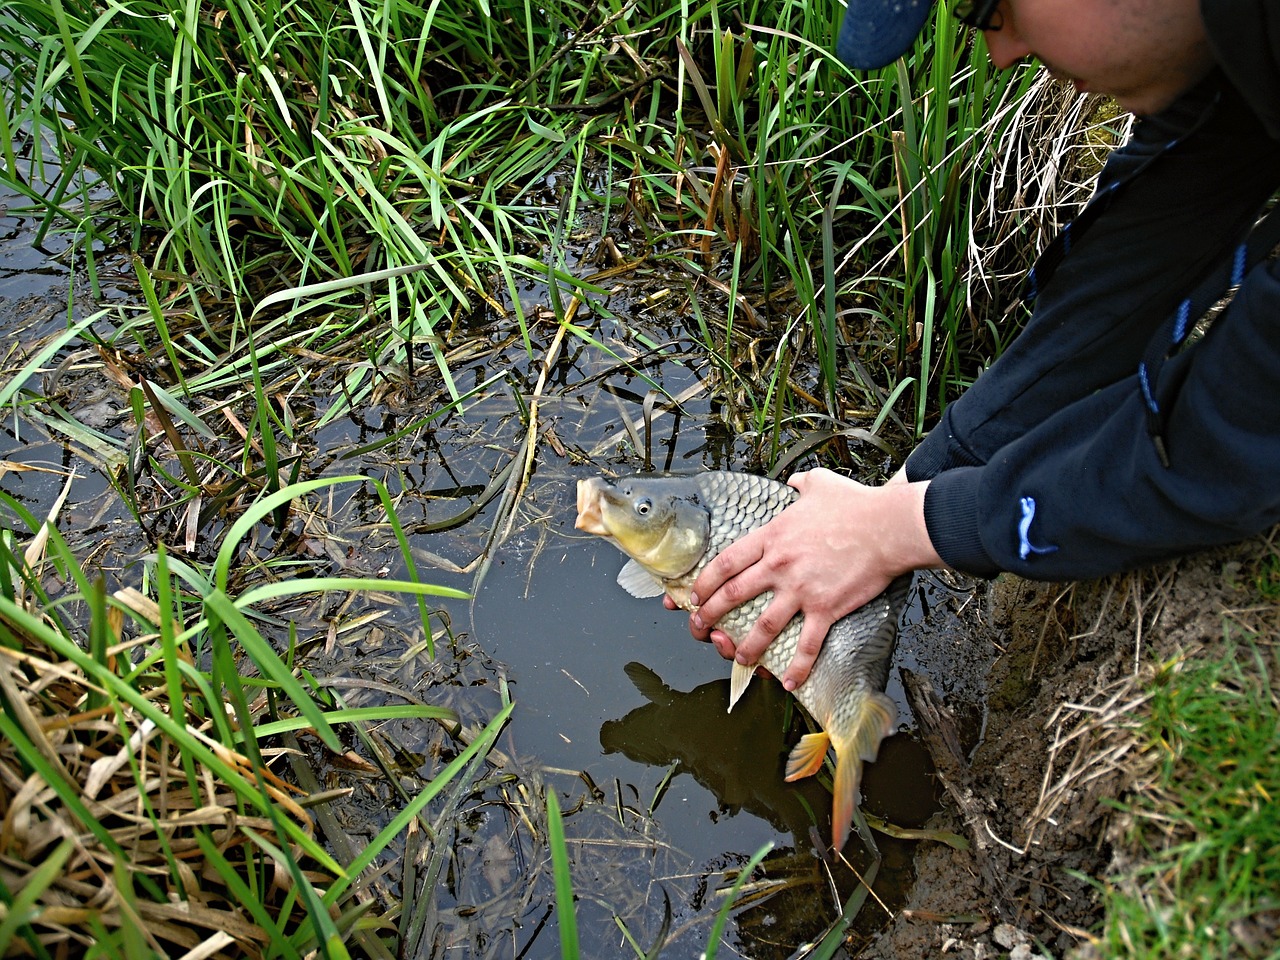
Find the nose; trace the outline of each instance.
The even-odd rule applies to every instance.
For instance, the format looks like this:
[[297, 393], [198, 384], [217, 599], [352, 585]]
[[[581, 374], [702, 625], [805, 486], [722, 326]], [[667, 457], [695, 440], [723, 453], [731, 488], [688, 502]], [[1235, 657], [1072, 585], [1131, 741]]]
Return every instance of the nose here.
[[984, 31], [983, 35], [991, 61], [999, 69], [1008, 69], [1020, 61], [1032, 55], [1033, 51], [1020, 36], [1011, 18], [1006, 16], [1000, 29]]

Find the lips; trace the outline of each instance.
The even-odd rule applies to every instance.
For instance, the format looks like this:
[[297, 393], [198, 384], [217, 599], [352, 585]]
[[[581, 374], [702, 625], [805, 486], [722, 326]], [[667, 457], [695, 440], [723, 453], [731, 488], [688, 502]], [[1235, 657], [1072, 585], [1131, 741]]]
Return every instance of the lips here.
[[599, 478], [584, 479], [577, 482], [577, 517], [575, 521], [575, 528], [594, 535], [607, 536], [608, 532], [603, 523], [600, 504], [605, 482]]

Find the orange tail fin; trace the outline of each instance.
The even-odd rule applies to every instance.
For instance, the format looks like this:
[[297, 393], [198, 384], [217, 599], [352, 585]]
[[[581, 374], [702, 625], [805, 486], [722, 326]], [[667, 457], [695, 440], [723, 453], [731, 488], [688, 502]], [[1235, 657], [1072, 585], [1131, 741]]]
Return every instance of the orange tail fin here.
[[896, 718], [896, 709], [891, 699], [882, 693], [877, 692], [868, 696], [860, 705], [847, 731], [830, 731], [837, 758], [833, 795], [832, 827], [834, 848], [837, 852], [843, 849], [848, 837], [855, 806], [860, 798], [860, 785], [863, 761], [875, 761], [881, 740], [891, 731]]

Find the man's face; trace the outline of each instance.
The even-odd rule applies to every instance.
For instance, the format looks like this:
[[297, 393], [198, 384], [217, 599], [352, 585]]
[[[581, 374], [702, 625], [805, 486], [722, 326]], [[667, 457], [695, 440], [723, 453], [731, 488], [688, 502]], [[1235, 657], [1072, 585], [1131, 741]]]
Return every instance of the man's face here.
[[1213, 62], [1196, 0], [1002, 0], [998, 11], [1002, 29], [984, 32], [991, 59], [997, 67], [1006, 68], [1026, 57], [1035, 55], [1055, 76], [1073, 83], [1077, 90], [1111, 95], [1123, 108], [1142, 115], [1160, 111], [1209, 72]]

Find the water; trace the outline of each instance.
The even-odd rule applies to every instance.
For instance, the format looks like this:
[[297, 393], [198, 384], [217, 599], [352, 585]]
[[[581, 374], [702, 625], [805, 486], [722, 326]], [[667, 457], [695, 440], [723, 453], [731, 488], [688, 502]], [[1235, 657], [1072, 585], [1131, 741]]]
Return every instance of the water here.
[[[685, 616], [628, 596], [613, 581], [625, 558], [607, 543], [572, 530], [576, 481], [602, 470], [638, 470], [621, 418], [639, 420], [648, 386], [614, 362], [572, 341], [564, 349], [542, 398], [539, 462], [506, 539], [495, 553], [473, 601], [440, 604], [453, 636], [442, 634], [434, 662], [421, 651], [413, 604], [359, 605], [388, 614], [374, 623], [329, 637], [333, 610], [296, 609], [303, 655], [317, 676], [333, 678], [353, 705], [387, 702], [397, 689], [452, 708], [480, 725], [497, 711], [504, 682], [517, 707], [499, 745], [524, 793], [509, 780], [468, 799], [451, 839], [450, 869], [435, 896], [436, 912], [416, 955], [559, 957], [537, 789], [554, 790], [565, 810], [586, 956], [624, 955], [619, 923], [647, 949], [671, 904], [670, 956], [694, 956], [706, 937], [726, 874], [767, 843], [776, 845], [765, 870], [771, 899], [736, 914], [729, 937], [745, 957], [784, 957], [820, 932], [857, 883], [843, 868], [830, 874], [813, 852], [814, 834], [829, 836], [829, 794], [816, 780], [784, 785], [780, 765], [801, 724], [777, 683], [757, 681], [731, 717], [726, 712], [729, 664], [688, 636]], [[409, 531], [460, 513], [517, 454], [524, 430], [512, 393], [528, 401], [555, 327], [534, 327], [532, 360], [513, 344], [502, 356], [512, 373], [469, 407], [392, 443], [366, 450], [422, 414], [409, 394], [353, 413], [319, 432], [304, 454], [308, 472], [365, 474], [386, 480]], [[52, 429], [9, 417], [0, 486], [41, 516], [76, 470], [61, 527], [74, 546], [122, 582], [133, 582], [149, 544], [105, 480], [105, 456]], [[646, 370], [668, 393], [692, 398], [654, 423], [653, 456], [659, 468], [725, 468], [742, 463], [745, 447], [710, 413], [681, 316], [648, 314], [642, 333], [666, 353]], [[0, 285], [9, 337], [36, 338], [64, 325], [70, 270], [29, 246], [33, 223], [8, 213], [0, 221]], [[910, 716], [895, 670], [889, 691], [898, 703], [904, 731], [887, 740], [864, 780], [864, 808], [903, 827], [921, 826], [938, 805], [925, 753], [909, 734]], [[960, 595], [927, 580], [919, 591], [898, 651], [901, 662], [961, 686], [981, 683], [964, 650]], [[299, 544], [300, 553], [330, 559], [335, 569], [401, 575], [397, 551], [378, 519], [376, 498], [339, 500]], [[479, 554], [498, 519], [495, 499], [465, 525], [411, 536], [424, 580], [474, 589]], [[96, 353], [63, 355], [55, 385], [67, 410], [108, 437], [123, 438], [123, 391], [106, 381]], [[437, 728], [392, 724], [380, 733], [405, 756], [405, 782], [412, 787], [435, 768], [434, 756], [450, 748]], [[385, 788], [334, 768], [331, 782], [356, 786], [347, 814], [355, 836], [372, 835], [398, 802]], [[884, 860], [876, 891], [891, 909], [911, 883], [912, 842], [878, 837]], [[624, 354], [645, 352], [631, 324], [602, 318], [596, 333]], [[483, 381], [495, 367], [491, 356], [454, 372], [461, 384]], [[614, 316], [629, 316], [624, 292], [609, 301]], [[212, 528], [202, 532], [197, 551], [211, 550]], [[867, 910], [866, 932], [885, 920]]]

